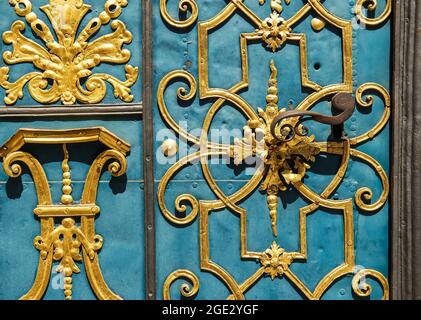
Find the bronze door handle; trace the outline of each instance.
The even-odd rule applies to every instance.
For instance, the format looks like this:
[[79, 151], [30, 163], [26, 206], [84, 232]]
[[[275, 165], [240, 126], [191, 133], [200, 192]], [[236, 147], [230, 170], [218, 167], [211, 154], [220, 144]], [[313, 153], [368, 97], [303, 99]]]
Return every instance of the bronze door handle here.
[[[273, 119], [271, 126], [271, 133], [277, 140], [284, 141], [292, 139], [287, 137], [284, 135], [280, 136], [277, 134], [275, 129], [281, 124], [284, 119], [295, 117], [307, 117], [300, 120], [294, 130], [293, 134], [297, 134], [301, 135], [306, 134], [307, 129], [304, 127], [304, 133], [298, 130], [298, 125], [305, 121], [313, 120], [323, 124], [329, 124], [332, 126], [333, 136], [337, 139], [342, 139], [343, 123], [351, 117], [355, 109], [355, 100], [351, 94], [342, 92], [335, 95], [332, 100], [332, 110], [340, 111], [339, 115], [329, 116], [318, 113], [317, 112], [307, 111], [292, 110], [281, 113]], [[290, 134], [291, 130], [287, 133]], [[286, 126], [290, 127], [292, 126], [288, 125]]]

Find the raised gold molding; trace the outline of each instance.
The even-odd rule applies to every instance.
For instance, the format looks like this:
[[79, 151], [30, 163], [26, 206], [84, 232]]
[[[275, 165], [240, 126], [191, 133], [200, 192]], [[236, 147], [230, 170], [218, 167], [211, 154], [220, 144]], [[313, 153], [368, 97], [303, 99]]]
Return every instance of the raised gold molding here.
[[[379, 122], [367, 132], [351, 139], [343, 137], [337, 141], [307, 141], [317, 152], [310, 152], [308, 160], [317, 161], [317, 153], [339, 155], [342, 159], [339, 169], [331, 181], [320, 194], [314, 192], [303, 181], [304, 174], [297, 172], [289, 182], [310, 204], [300, 209], [300, 246], [296, 252], [286, 252], [274, 241], [265, 252], [253, 252], [248, 250], [247, 233], [247, 211], [238, 205], [259, 187], [267, 176], [268, 164], [262, 163], [248, 182], [240, 189], [228, 196], [222, 190], [212, 175], [207, 162], [208, 157], [226, 156], [235, 159], [241, 154], [240, 160], [256, 153], [257, 139], [252, 148], [248, 148], [239, 139], [235, 145], [220, 144], [208, 141], [209, 131], [216, 113], [227, 103], [236, 107], [244, 116], [247, 126], [244, 132], [244, 139], [253, 138], [262, 123], [268, 110], [278, 111], [275, 82], [276, 73], [273, 65], [268, 94], [267, 110], [258, 113], [239, 93], [249, 87], [248, 67], [252, 60], [248, 56], [248, 43], [259, 41], [273, 51], [281, 50], [284, 43], [297, 44], [300, 50], [301, 74], [302, 87], [310, 90], [308, 96], [295, 108], [299, 111], [309, 110], [317, 103], [338, 93], [353, 93], [352, 21], [340, 18], [328, 11], [319, 0], [307, 0], [301, 8], [287, 20], [281, 18], [282, 0], [270, 0], [273, 17], [281, 19], [274, 29], [273, 24], [266, 23], [271, 35], [264, 36], [265, 21], [260, 18], [245, 4], [245, 0], [231, 0], [215, 17], [198, 23], [198, 82], [190, 73], [180, 70], [171, 71], [160, 82], [157, 93], [158, 105], [164, 122], [181, 138], [201, 150], [179, 160], [164, 175], [158, 187], [157, 197], [161, 213], [171, 223], [179, 227], [187, 226], [199, 217], [200, 233], [200, 270], [210, 272], [223, 282], [231, 293], [228, 299], [244, 299], [247, 291], [265, 275], [286, 279], [307, 299], [320, 299], [334, 282], [353, 273], [352, 289], [357, 296], [364, 297], [371, 295], [371, 287], [365, 282], [366, 276], [375, 279], [383, 288], [383, 299], [389, 299], [389, 287], [387, 279], [379, 272], [371, 269], [357, 270], [355, 261], [353, 204], [363, 211], [375, 214], [387, 201], [389, 193], [389, 181], [385, 171], [375, 159], [355, 148], [374, 139], [388, 124], [391, 106], [389, 92], [379, 84], [371, 83], [362, 84], [355, 93], [356, 101], [360, 107], [372, 107], [374, 98], [365, 94], [369, 91], [374, 92], [384, 101], [384, 112]], [[289, 267], [294, 261], [307, 261], [307, 217], [320, 208], [337, 211], [343, 215], [344, 249], [344, 261], [323, 276], [312, 291]], [[306, 35], [294, 33], [294, 27], [311, 12], [326, 26], [330, 25], [338, 29], [342, 39], [342, 54], [343, 74], [341, 83], [322, 86], [309, 79]], [[242, 80], [229, 89], [210, 87], [208, 68], [209, 41], [208, 34], [222, 25], [235, 14], [240, 14], [255, 26], [255, 30], [243, 32], [240, 36], [240, 49]], [[259, 261], [261, 266], [242, 283], [238, 283], [232, 274], [211, 259], [209, 228], [209, 216], [223, 209], [228, 209], [240, 219], [240, 257], [244, 260]], [[199, 89], [200, 99], [214, 100], [203, 122], [201, 136], [195, 136], [179, 126], [168, 110], [164, 96], [167, 87], [176, 80], [185, 82], [189, 88], [179, 87], [177, 97], [184, 101], [193, 101]], [[174, 203], [175, 211], [186, 214], [181, 218], [169, 209], [165, 201], [165, 195], [168, 183], [176, 173], [199, 159], [205, 180], [218, 200], [197, 199], [192, 194], [179, 194]], [[362, 160], [372, 167], [380, 179], [383, 187], [380, 197], [371, 203], [373, 192], [368, 187], [360, 188], [355, 194], [355, 199], [332, 199], [333, 194], [343, 181], [351, 157]], [[183, 278], [192, 283], [194, 289], [186, 292], [196, 294], [199, 290], [199, 278], [189, 270], [181, 269], [170, 274], [163, 285], [163, 297], [170, 300], [170, 286], [176, 279]], [[161, 14], [165, 22], [178, 29], [192, 27], [197, 20], [199, 8], [194, 0], [179, 1], [180, 6], [187, 4], [194, 8], [191, 16], [184, 21], [169, 20], [165, 0], [161, 4]], [[390, 1], [386, 0], [386, 9], [381, 16], [368, 21], [372, 26], [379, 25], [390, 17]], [[275, 221], [277, 194], [267, 195], [272, 227]], [[359, 0], [356, 5], [356, 16], [360, 6], [370, 1]], [[300, 116], [288, 119], [295, 124], [300, 122]], [[282, 175], [282, 169], [277, 167], [277, 174]], [[316, 33], [322, 24], [316, 23]], [[259, 0], [262, 5], [267, 1]], [[185, 293], [181, 286], [181, 295]], [[187, 204], [191, 207], [188, 213]], [[272, 228], [276, 237], [276, 229]], [[360, 20], [365, 18], [359, 15]]]
[[[104, 5], [104, 10], [95, 18], [89, 21], [85, 27], [81, 28], [81, 32], [77, 35], [78, 28], [82, 20], [92, 7], [81, 0], [50, 0], [48, 5], [39, 7], [47, 16], [54, 30], [57, 40], [46, 23], [39, 19], [32, 9], [32, 3], [28, 0], [9, 0], [10, 5], [14, 7], [17, 15], [25, 18], [35, 35], [44, 42], [46, 48], [24, 36], [25, 24], [22, 20], [16, 20], [12, 25], [10, 31], [4, 32], [3, 37], [4, 43], [13, 45], [13, 52], [7, 51], [3, 52], [3, 59], [8, 64], [32, 63], [38, 71], [28, 73], [13, 83], [9, 82], [9, 67], [0, 67], [0, 86], [6, 90], [6, 96], [4, 102], [8, 105], [13, 105], [17, 100], [23, 98], [23, 89], [28, 83], [28, 90], [33, 99], [42, 104], [51, 104], [60, 100], [65, 105], [72, 105], [76, 102], [94, 104], [101, 102], [105, 97], [107, 88], [105, 82], [109, 82], [114, 88], [114, 97], [126, 102], [132, 102], [134, 98], [130, 88], [138, 79], [138, 68], [128, 64], [125, 66], [126, 80], [122, 81], [106, 73], [95, 74], [90, 70], [102, 63], [125, 64], [130, 60], [131, 52], [122, 46], [132, 42], [132, 35], [127, 29], [123, 22], [115, 19], [119, 17], [123, 9], [128, 4], [128, 0], [107, 0]], [[113, 32], [89, 42], [90, 37], [111, 21]], [[86, 80], [86, 89], [81, 85], [81, 80]]]
[[[102, 275], [98, 259], [98, 252], [102, 246], [103, 240], [101, 236], [95, 234], [95, 217], [100, 212], [100, 208], [96, 203], [97, 191], [100, 177], [106, 164], [112, 176], [122, 176], [126, 171], [127, 167], [126, 156], [130, 150], [129, 144], [104, 128], [103, 127], [62, 130], [21, 129], [8, 140], [0, 149], [0, 157], [3, 162], [3, 167], [7, 175], [12, 178], [18, 178], [22, 173], [22, 163], [28, 167], [34, 182], [38, 199], [38, 204], [34, 211], [35, 215], [40, 218], [41, 234], [34, 239], [34, 245], [40, 252], [37, 274], [32, 287], [21, 299], [26, 300], [37, 300], [42, 298], [48, 286], [53, 260], [59, 262], [57, 272], [63, 272], [65, 278], [64, 295], [69, 301], [72, 297], [72, 274], [81, 272], [74, 261], [82, 261], [82, 256], [79, 251], [82, 250], [84, 264], [89, 283], [98, 299], [117, 300], [122, 299], [108, 287]], [[39, 161], [31, 154], [20, 150], [26, 144], [55, 144], [62, 145], [64, 154], [62, 166], [63, 181], [62, 194], [59, 205], [53, 203], [47, 177]], [[100, 154], [93, 162], [87, 175], [81, 200], [79, 204], [74, 203], [72, 192], [71, 169], [68, 163], [70, 155], [67, 149], [67, 144], [78, 144], [96, 141], [102, 143], [107, 149]], [[62, 219], [60, 226], [55, 226], [55, 219]], [[80, 226], [76, 225], [75, 218], [80, 218]]]

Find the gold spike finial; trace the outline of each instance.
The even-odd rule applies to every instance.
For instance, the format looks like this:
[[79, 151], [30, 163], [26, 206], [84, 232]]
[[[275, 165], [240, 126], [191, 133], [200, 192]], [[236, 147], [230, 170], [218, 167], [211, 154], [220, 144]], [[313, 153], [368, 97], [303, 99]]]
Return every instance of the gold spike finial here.
[[268, 82], [268, 89], [266, 99], [267, 105], [266, 110], [270, 112], [277, 112], [278, 110], [278, 105], [277, 105], [279, 100], [278, 95], [278, 84], [277, 79], [278, 71], [275, 65], [275, 64], [274, 60], [271, 60], [270, 64], [271, 74], [270, 78]]
[[61, 203], [65, 205], [69, 205], [73, 203], [73, 198], [71, 194], [72, 193], [71, 180], [71, 175], [70, 168], [68, 164], [69, 159], [69, 155], [66, 144], [63, 144], [64, 159], [62, 163], [63, 180], [62, 181], [63, 185], [62, 190], [63, 194], [61, 198]]

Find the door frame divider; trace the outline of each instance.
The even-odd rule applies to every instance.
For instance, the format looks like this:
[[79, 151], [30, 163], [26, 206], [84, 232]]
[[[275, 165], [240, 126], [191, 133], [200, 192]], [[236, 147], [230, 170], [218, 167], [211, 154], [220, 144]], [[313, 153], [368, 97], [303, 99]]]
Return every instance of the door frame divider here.
[[393, 0], [394, 12], [392, 33], [394, 46], [393, 56], [392, 92], [393, 96], [392, 146], [391, 159], [392, 169], [391, 226], [390, 249], [391, 255], [390, 271], [392, 299], [421, 299], [421, 226], [421, 109], [421, 81], [421, 40], [421, 3], [417, 0]]
[[143, 134], [144, 186], [145, 243], [145, 273], [146, 287], [145, 294], [147, 300], [156, 300], [156, 279], [155, 242], [155, 214], [154, 205], [155, 201], [154, 182], [154, 142], [153, 119], [153, 55], [152, 48], [153, 40], [152, 35], [153, 29], [152, 10], [152, 0], [142, 0], [142, 52], [143, 86], [142, 90], [143, 98]]

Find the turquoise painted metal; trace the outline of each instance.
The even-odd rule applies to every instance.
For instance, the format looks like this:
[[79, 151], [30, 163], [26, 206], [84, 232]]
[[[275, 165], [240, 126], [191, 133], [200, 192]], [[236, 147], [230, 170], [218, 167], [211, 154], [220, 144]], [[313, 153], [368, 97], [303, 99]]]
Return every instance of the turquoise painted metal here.
[[[165, 219], [156, 206], [157, 232], [157, 268], [158, 298], [163, 298], [163, 284], [170, 274], [179, 269], [188, 269], [198, 276], [201, 286], [195, 299], [223, 299], [232, 294], [218, 277], [200, 269], [199, 217], [187, 226], [174, 226]], [[273, 58], [278, 69], [279, 107], [295, 108], [309, 93], [301, 87], [299, 46], [287, 44], [274, 53], [258, 42], [248, 45], [249, 67], [249, 86], [240, 94], [251, 106], [264, 108], [268, 80], [270, 75], [269, 62]], [[390, 22], [385, 23], [381, 28], [364, 29], [357, 23], [354, 13], [355, 0], [327, 0], [322, 3], [329, 11], [338, 16], [353, 21], [353, 92], [363, 83], [376, 82], [388, 89], [390, 80]], [[344, 241], [343, 216], [334, 211], [319, 209], [307, 219], [308, 260], [304, 262], [295, 262], [289, 267], [311, 290], [331, 270], [342, 263], [344, 256], [343, 245]], [[154, 41], [155, 93], [160, 79], [173, 70], [184, 70], [191, 73], [198, 82], [198, 51], [197, 24], [184, 30], [176, 29], [163, 21], [157, 2], [154, 6]], [[209, 37], [209, 81], [211, 87], [228, 89], [241, 80], [240, 33], [254, 31], [254, 26], [241, 15], [235, 14], [222, 26], [212, 31]], [[213, 261], [229, 273], [240, 285], [260, 267], [259, 261], [245, 261], [240, 258], [240, 221], [238, 216], [226, 209], [209, 214], [210, 254]], [[336, 29], [328, 27], [319, 32], [312, 31], [311, 21], [315, 16], [310, 14], [294, 28], [294, 33], [306, 33], [310, 79], [322, 85], [342, 82], [342, 41]], [[389, 209], [387, 203], [377, 214], [364, 214], [354, 205], [354, 231], [357, 268], [375, 269], [388, 276], [388, 245]], [[265, 194], [257, 190], [239, 205], [247, 211], [247, 233], [249, 250], [263, 252], [273, 240]], [[287, 251], [299, 251], [299, 209], [309, 204], [293, 189], [281, 193], [278, 211], [278, 243]], [[171, 115], [180, 125], [196, 136], [214, 99], [200, 100], [198, 93], [194, 100], [185, 103], [177, 98], [176, 91], [180, 86], [189, 87], [181, 81], [169, 85], [164, 97]], [[174, 201], [180, 194], [190, 194], [200, 200], [216, 200], [215, 194], [204, 179], [199, 163], [182, 169], [171, 179], [165, 194], [167, 207], [174, 211]], [[370, 187], [374, 192], [374, 199], [381, 194], [381, 184], [375, 172], [364, 163], [351, 159], [344, 181], [332, 199], [353, 198], [359, 187]], [[240, 189], [250, 178], [250, 168], [230, 165], [217, 161], [208, 166], [222, 191], [229, 195]], [[244, 294], [247, 299], [300, 299], [304, 297], [285, 279], [272, 281], [269, 277], [265, 277]], [[211, 128], [231, 133], [224, 141], [212, 140], [212, 130], [209, 139], [214, 142], [233, 143], [234, 138], [242, 138], [246, 118], [227, 102], [215, 116]], [[322, 192], [339, 168], [340, 157], [318, 156], [304, 182], [316, 192]], [[375, 97], [374, 105], [369, 111], [359, 108], [345, 124], [345, 132], [352, 138], [370, 129], [380, 119], [383, 112], [383, 101]], [[389, 172], [389, 127], [372, 141], [359, 148], [378, 160], [385, 170]], [[322, 299], [353, 299], [352, 274], [334, 283], [323, 295]], [[197, 1], [199, 12], [198, 21], [207, 21], [227, 6], [227, 1]], [[180, 156], [163, 163], [163, 157], [158, 157], [156, 164], [156, 187], [167, 171], [181, 156], [193, 148], [179, 139]], [[165, 131], [166, 125], [163, 116], [155, 109], [154, 119], [157, 156], [161, 144], [166, 138], [177, 139], [170, 133]], [[311, 133], [316, 135], [316, 141], [326, 141], [330, 134], [330, 127], [316, 123], [308, 123]], [[262, 19], [270, 15], [270, 5], [260, 6], [259, 1], [247, 0], [246, 5]], [[288, 19], [307, 2], [299, 0], [283, 6], [282, 16]], [[316, 104], [311, 110], [330, 115], [330, 105], [326, 100]], [[179, 288], [186, 280], [178, 279], [170, 288], [171, 298], [180, 297]], [[382, 298], [382, 288], [375, 281], [369, 283], [373, 286], [372, 300]], [[167, 8], [171, 17], [178, 17], [177, 1], [168, 1]], [[379, 1], [378, 13], [384, 8], [385, 1]]]
[[[127, 158], [128, 166], [126, 174], [118, 178], [112, 178], [108, 172], [104, 172], [99, 182], [97, 203], [101, 208], [101, 213], [95, 220], [96, 230], [104, 239], [104, 245], [99, 255], [99, 261], [105, 281], [112, 290], [125, 299], [145, 299], [144, 235], [144, 191], [143, 168], [142, 122], [140, 116], [121, 116], [73, 118], [33, 118], [6, 120], [0, 122], [0, 145], [21, 128], [66, 129], [102, 126], [131, 144], [131, 151]], [[40, 225], [33, 213], [37, 200], [33, 180], [26, 170], [19, 179], [11, 179], [0, 169], [0, 239], [5, 245], [1, 253], [0, 266], [0, 299], [18, 299], [31, 288], [38, 265], [39, 253], [33, 246], [33, 239], [40, 233]], [[140, 103], [142, 99], [141, 78], [142, 21], [140, 0], [131, 0], [123, 10], [118, 19], [124, 23], [133, 36], [131, 43], [123, 46], [132, 53], [128, 63], [139, 68], [139, 78], [131, 89], [134, 96], [133, 103]], [[76, 201], [80, 198], [88, 170], [96, 156], [103, 150], [99, 143], [69, 145], [73, 192]], [[49, 181], [54, 202], [59, 204], [61, 191], [61, 164], [63, 154], [60, 146], [47, 146], [31, 145], [26, 147], [42, 164]], [[77, 263], [82, 273], [73, 275], [73, 299], [95, 299], [86, 276], [83, 264]], [[63, 299], [64, 276], [55, 272], [56, 263], [54, 262], [50, 282], [44, 299]], [[1, 1], [0, 7], [3, 17], [0, 22], [0, 34], [10, 29], [12, 23], [17, 20], [25, 21], [25, 17], [19, 17], [8, 1]], [[103, 63], [93, 69], [94, 73], [106, 73], [124, 81], [125, 77], [124, 65]], [[93, 18], [98, 16], [104, 9], [106, 1], [86, 0], [84, 4], [91, 5], [91, 9], [83, 19], [78, 32]], [[9, 81], [13, 82], [28, 72], [36, 71], [32, 64], [24, 63], [9, 66]], [[51, 23], [40, 7], [48, 4], [49, 0], [31, 0], [34, 13], [53, 31]], [[31, 96], [25, 86], [23, 98], [17, 101], [12, 107], [42, 107]], [[115, 99], [113, 87], [107, 83], [107, 93], [101, 104], [121, 104], [122, 101]], [[89, 40], [92, 41], [112, 32], [111, 23], [107, 23]], [[43, 46], [42, 42], [26, 25], [25, 36]], [[1, 52], [12, 50], [12, 46], [8, 45], [1, 41]], [[6, 91], [2, 89], [0, 95], [2, 108], [6, 108], [3, 101]], [[7, 65], [0, 58], [0, 68]]]
[[[137, 117], [94, 118], [87, 120], [52, 120], [0, 122], [0, 142], [4, 142], [21, 127], [49, 129], [66, 129], [97, 126], [103, 126], [132, 145], [131, 151], [127, 158], [128, 164], [127, 174], [118, 178], [112, 178], [108, 172], [104, 172], [100, 180], [97, 203], [102, 209], [95, 222], [97, 234], [103, 236], [104, 244], [98, 257], [105, 280], [111, 289], [125, 299], [144, 299], [145, 287], [143, 213], [144, 186], [142, 160], [142, 125]], [[31, 288], [38, 263], [39, 253], [33, 246], [33, 240], [40, 232], [39, 222], [32, 213], [38, 202], [32, 177], [26, 172], [18, 179], [8, 178], [1, 169], [0, 178], [0, 239], [4, 244], [0, 261], [0, 299], [18, 299]], [[89, 144], [69, 145], [70, 165], [72, 176], [73, 195], [75, 200], [80, 199], [87, 172], [95, 157], [103, 150], [99, 143], [87, 143]], [[41, 146], [30, 145], [26, 149], [41, 162], [48, 177], [54, 202], [59, 204], [61, 193], [61, 163], [63, 154], [60, 146]], [[73, 275], [73, 299], [95, 299], [86, 277], [83, 264], [77, 263], [82, 273]], [[54, 271], [57, 264], [54, 264], [49, 285], [44, 299], [63, 299], [63, 277]]]
[[[142, 119], [136, 116], [93, 116], [86, 118], [34, 118], [0, 121], [0, 146], [20, 128], [64, 129], [103, 126], [131, 145], [126, 176], [113, 179], [107, 171], [102, 175], [97, 201], [102, 213], [96, 218], [96, 232], [104, 238], [104, 245], [98, 256], [105, 280], [112, 290], [125, 299], [144, 299], [146, 290], [144, 202]], [[27, 171], [19, 179], [11, 179], [0, 169], [0, 241], [2, 245], [0, 263], [0, 299], [18, 299], [32, 286], [40, 253], [33, 247], [33, 238], [39, 234], [39, 222], [32, 213], [37, 203], [34, 185]], [[155, 184], [156, 190], [166, 172], [181, 156], [193, 151], [194, 147], [179, 139], [176, 133], [170, 130], [158, 109], [157, 93], [160, 80], [172, 70], [185, 70], [198, 79], [198, 50], [197, 25], [180, 31], [163, 21], [159, 1], [153, 1], [153, 66], [154, 88], [153, 115], [155, 143]], [[164, 218], [156, 201], [155, 211], [156, 227], [156, 272], [157, 298], [162, 300], [164, 283], [171, 273], [179, 269], [188, 269], [198, 276], [201, 285], [195, 299], [223, 299], [232, 294], [218, 277], [200, 269], [200, 218], [185, 227], [175, 226]], [[278, 69], [279, 107], [294, 108], [309, 94], [301, 85], [299, 51], [297, 46], [288, 44], [274, 53], [257, 42], [248, 46], [250, 84], [240, 95], [257, 110], [266, 106], [267, 83], [270, 76], [269, 63], [273, 58]], [[324, 0], [323, 5], [335, 15], [353, 21], [353, 92], [363, 83], [374, 82], [390, 89], [390, 22], [386, 22], [379, 28], [365, 28], [358, 24], [354, 14], [355, 0]], [[343, 216], [336, 211], [320, 209], [307, 218], [308, 259], [304, 262], [295, 262], [289, 267], [311, 290], [332, 269], [342, 263], [344, 256], [343, 244], [344, 240]], [[239, 35], [245, 31], [252, 31], [256, 28], [241, 15], [234, 15], [228, 22], [209, 35], [209, 80], [212, 87], [229, 88], [241, 79], [241, 67]], [[259, 261], [241, 260], [240, 255], [240, 220], [229, 209], [223, 209], [208, 216], [211, 259], [226, 270], [240, 284], [252, 275], [260, 265]], [[354, 228], [356, 263], [358, 268], [374, 269], [387, 276], [389, 272], [389, 207], [387, 203], [377, 212], [371, 215], [361, 211], [354, 205]], [[342, 82], [342, 50], [340, 34], [330, 26], [316, 33], [311, 27], [313, 15], [309, 14], [294, 30], [307, 35], [309, 78], [322, 85]], [[273, 239], [265, 193], [255, 190], [241, 205], [247, 212], [248, 249], [259, 252], [266, 250]], [[299, 249], [299, 209], [309, 203], [293, 188], [280, 193], [277, 242], [289, 252]], [[169, 112], [176, 121], [194, 135], [199, 135], [205, 116], [214, 101], [199, 99], [198, 93], [193, 101], [183, 102], [175, 96], [180, 83], [171, 83], [165, 94]], [[216, 196], [205, 180], [199, 163], [181, 169], [169, 182], [164, 200], [171, 209], [179, 194], [191, 194], [199, 200], [216, 200]], [[364, 163], [351, 158], [343, 183], [336, 191], [333, 199], [353, 198], [359, 187], [370, 187], [374, 192], [373, 199], [377, 199], [383, 188], [374, 170]], [[247, 119], [227, 102], [214, 119], [209, 140], [233, 144], [235, 138], [242, 138]], [[235, 166], [217, 158], [210, 169], [222, 191], [230, 196], [249, 181], [254, 170], [251, 166]], [[69, 145], [74, 199], [80, 197], [88, 168], [100, 150], [97, 144]], [[27, 146], [28, 150], [40, 160], [46, 172], [56, 203], [60, 197], [62, 152], [59, 146]], [[302, 295], [285, 279], [273, 279], [265, 276], [244, 294], [247, 299], [303, 299]], [[124, 47], [133, 52], [129, 63], [142, 69], [141, 0], [130, 0], [119, 19], [125, 23], [133, 35], [133, 42]], [[307, 174], [304, 182], [316, 192], [321, 192], [335, 174], [340, 164], [340, 157], [320, 155]], [[344, 125], [348, 137], [355, 137], [373, 127], [382, 115], [384, 104], [376, 95], [371, 109], [359, 108]], [[389, 174], [390, 130], [387, 126], [376, 138], [358, 148], [377, 160]], [[354, 299], [351, 274], [334, 283], [323, 295], [322, 299]], [[197, 0], [200, 21], [208, 20], [225, 8], [228, 0]], [[95, 299], [82, 266], [81, 273], [73, 275], [73, 299]], [[54, 272], [54, 266], [45, 299], [63, 299], [63, 277]], [[0, 22], [0, 33], [8, 30], [17, 17], [13, 9], [6, 1], [1, 1], [0, 10], [4, 15]], [[329, 140], [330, 126], [309, 122], [309, 128], [319, 141]], [[169, 138], [178, 142], [178, 154], [173, 158], [164, 157], [160, 146]], [[14, 81], [24, 74], [34, 70], [31, 64], [10, 65], [10, 81]], [[94, 69], [124, 79], [124, 67], [110, 64], [103, 64]], [[261, 19], [271, 13], [269, 5], [261, 6], [258, 0], [244, 0]], [[84, 0], [93, 8], [81, 23], [86, 23], [103, 9], [104, 0]], [[294, 0], [284, 7], [283, 16], [289, 18], [304, 5], [307, 0]], [[15, 107], [38, 106], [25, 88], [23, 99], [17, 101]], [[141, 75], [132, 89], [135, 103], [141, 103], [142, 79]], [[377, 282], [368, 280], [373, 289], [371, 300], [382, 297], [382, 288]], [[103, 104], [120, 104], [109, 85]], [[330, 103], [322, 101], [311, 110], [330, 115]], [[169, 15], [179, 18], [178, 1], [167, 2]], [[33, 0], [34, 11], [49, 25], [45, 15], [38, 7], [48, 0]], [[180, 278], [170, 287], [171, 298], [179, 299]], [[111, 31], [108, 24], [94, 38]], [[378, 13], [383, 10], [386, 1], [378, 1]], [[36, 41], [36, 37], [27, 29], [24, 35]], [[10, 46], [1, 43], [1, 51], [10, 50]], [[4, 97], [5, 91], [0, 89], [0, 102]], [[0, 67], [6, 66], [0, 58]], [[219, 136], [221, 130], [227, 134]]]

